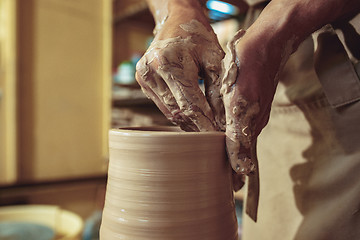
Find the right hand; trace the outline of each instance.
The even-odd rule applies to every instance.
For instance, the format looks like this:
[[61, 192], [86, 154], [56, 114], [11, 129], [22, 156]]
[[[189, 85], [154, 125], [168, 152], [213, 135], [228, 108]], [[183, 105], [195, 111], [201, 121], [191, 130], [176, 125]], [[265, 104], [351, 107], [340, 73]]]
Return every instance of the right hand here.
[[[136, 79], [144, 92], [158, 107], [169, 120], [179, 126], [186, 131], [211, 131], [224, 130], [225, 120], [223, 104], [220, 95], [220, 88], [221, 86], [219, 77], [221, 69], [220, 63], [224, 55], [216, 37], [205, 17], [200, 11], [196, 20], [193, 16], [188, 18], [185, 16], [169, 17], [161, 28], [157, 33], [154, 40], [144, 55], [138, 63], [136, 69]], [[205, 96], [199, 87], [198, 82], [199, 78], [203, 79], [205, 83]]]

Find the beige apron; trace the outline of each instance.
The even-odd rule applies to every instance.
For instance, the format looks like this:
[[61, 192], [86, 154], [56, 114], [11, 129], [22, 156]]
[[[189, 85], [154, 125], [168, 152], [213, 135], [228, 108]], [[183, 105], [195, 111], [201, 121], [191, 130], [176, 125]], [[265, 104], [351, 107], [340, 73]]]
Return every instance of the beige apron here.
[[[309, 38], [303, 42], [296, 53], [292, 55], [282, 74], [273, 105], [269, 123], [259, 137], [257, 149], [258, 153], [260, 176], [260, 196], [257, 222], [255, 223], [244, 213], [242, 240], [270, 240], [277, 239], [292, 240], [345, 240], [360, 239], [360, 94], [359, 65], [355, 57], [357, 53], [352, 56], [350, 61], [343, 46], [332, 28], [328, 26], [314, 35], [317, 50], [315, 54], [313, 39]], [[360, 55], [360, 41], [357, 50]]]

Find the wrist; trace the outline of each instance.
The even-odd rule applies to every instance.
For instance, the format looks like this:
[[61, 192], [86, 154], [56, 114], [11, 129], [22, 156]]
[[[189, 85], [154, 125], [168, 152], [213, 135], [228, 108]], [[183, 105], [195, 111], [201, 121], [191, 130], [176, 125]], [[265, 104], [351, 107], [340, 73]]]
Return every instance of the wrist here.
[[182, 23], [190, 22], [192, 20], [196, 20], [202, 23], [209, 28], [210, 28], [204, 9], [204, 5], [205, 1], [201, 0], [148, 0], [149, 6], [154, 18], [156, 26], [154, 31], [155, 35], [160, 31], [167, 22], [171, 22], [168, 24], [174, 26], [174, 23], [178, 25]]
[[287, 4], [282, 1], [271, 1], [251, 27], [247, 30], [247, 34], [245, 36], [250, 38], [265, 48], [264, 50], [267, 52], [281, 48], [286, 48], [291, 53], [295, 52], [298, 46], [311, 32], [307, 33], [305, 28], [298, 23], [298, 18], [299, 10], [297, 4]]
[[294, 52], [302, 41], [306, 39], [311, 34], [323, 26], [355, 12], [359, 13], [360, 7], [360, 0], [294, 0], [272, 0], [263, 11], [253, 25], [249, 29], [250, 32], [255, 31], [259, 32], [267, 38], [265, 39], [284, 45], [289, 45], [291, 41], [291, 51]]
[[191, 20], [194, 19], [200, 21], [204, 21], [208, 22], [206, 17], [205, 14], [205, 10], [204, 5], [202, 0], [169, 0], [168, 8], [169, 14], [168, 12], [169, 17], [183, 18], [187, 20]]

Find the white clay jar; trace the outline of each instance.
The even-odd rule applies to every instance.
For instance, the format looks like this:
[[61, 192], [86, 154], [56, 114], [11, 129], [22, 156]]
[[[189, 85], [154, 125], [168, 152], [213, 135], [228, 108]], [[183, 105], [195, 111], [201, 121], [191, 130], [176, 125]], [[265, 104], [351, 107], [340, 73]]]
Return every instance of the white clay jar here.
[[185, 132], [179, 131], [174, 128], [162, 127], [158, 128], [134, 128], [111, 130], [109, 136], [110, 159], [105, 203], [100, 232], [100, 240], [107, 240], [119, 239], [140, 240], [234, 240], [238, 238], [237, 231], [237, 225], [231, 180], [231, 169], [226, 159], [224, 138], [224, 134], [220, 132]]

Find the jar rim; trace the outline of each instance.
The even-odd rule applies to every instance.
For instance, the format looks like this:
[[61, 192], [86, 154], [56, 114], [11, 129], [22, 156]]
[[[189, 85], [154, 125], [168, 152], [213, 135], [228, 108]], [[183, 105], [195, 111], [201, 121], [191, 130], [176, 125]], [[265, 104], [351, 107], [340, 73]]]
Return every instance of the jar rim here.
[[167, 136], [173, 135], [174, 136], [192, 136], [190, 135], [197, 136], [225, 136], [224, 132], [217, 131], [199, 132], [186, 132], [180, 129], [179, 127], [175, 126], [142, 126], [140, 127], [123, 127], [114, 129], [110, 129], [111, 134], [122, 135], [127, 135], [131, 134], [135, 135], [152, 136], [166, 135]]

